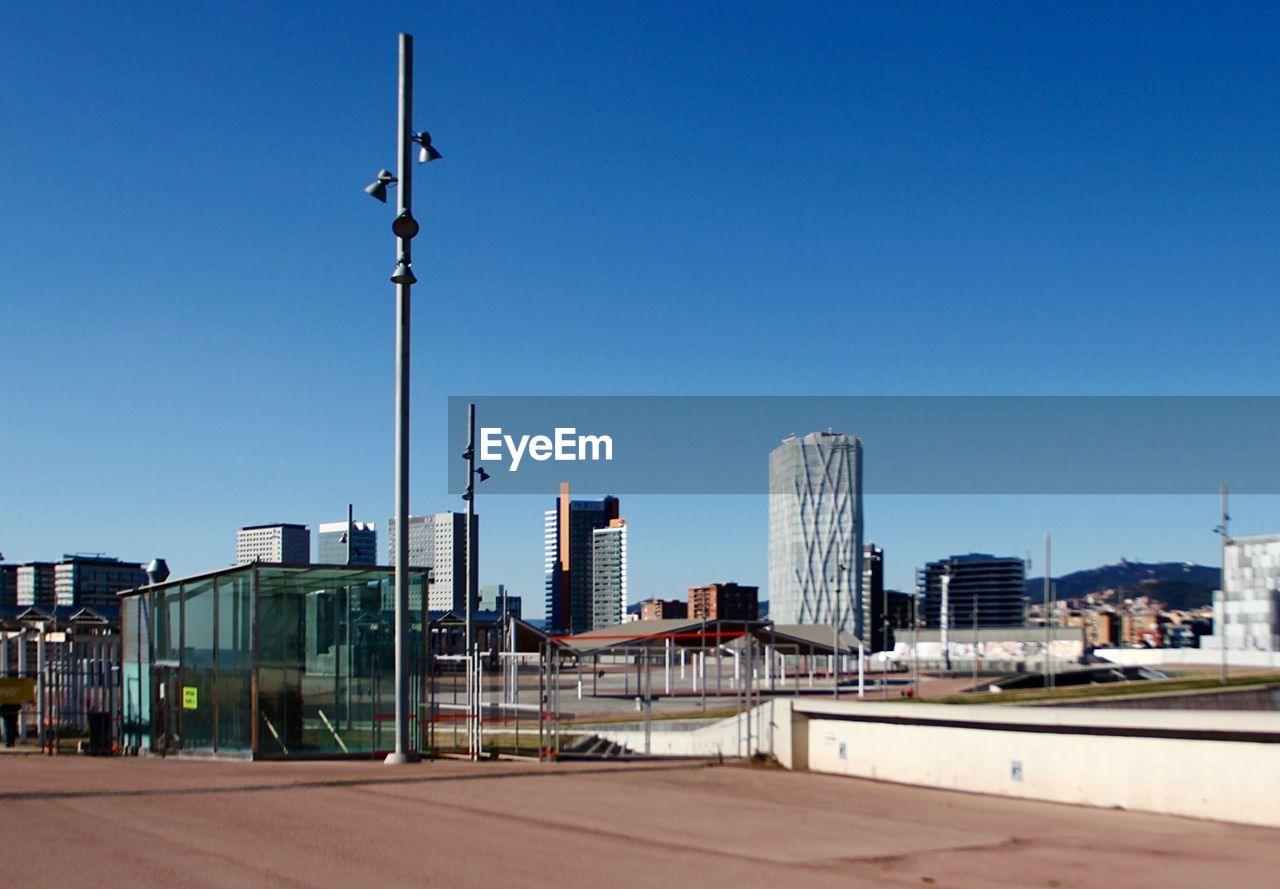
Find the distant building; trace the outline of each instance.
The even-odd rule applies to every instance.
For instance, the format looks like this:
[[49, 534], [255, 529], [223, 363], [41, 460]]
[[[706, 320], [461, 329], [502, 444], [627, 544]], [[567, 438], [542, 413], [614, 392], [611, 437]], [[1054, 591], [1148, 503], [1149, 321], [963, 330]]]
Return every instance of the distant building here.
[[32, 562], [18, 566], [16, 574], [16, 594], [18, 606], [34, 606], [42, 608], [52, 608], [56, 603], [56, 594], [54, 564], [49, 562]]
[[623, 622], [627, 609], [627, 524], [624, 518], [611, 519], [607, 527], [594, 529], [592, 533], [592, 628], [615, 626]]
[[1025, 581], [1025, 565], [1022, 559], [1014, 557], [998, 557], [989, 554], [971, 553], [929, 563], [918, 572], [917, 585], [921, 598], [922, 615], [925, 627], [941, 629], [944, 624], [960, 629], [973, 627], [975, 619], [977, 627], [1015, 627], [1024, 625], [1023, 600]]
[[[429, 611], [454, 611], [460, 614], [465, 612], [467, 600], [466, 514], [459, 512], [443, 512], [424, 516], [408, 516], [408, 536], [409, 564], [412, 568], [432, 568], [428, 604]], [[478, 564], [479, 530], [479, 516], [474, 516], [471, 537], [473, 564]], [[389, 522], [389, 564], [395, 566], [395, 545], [396, 525], [393, 517]], [[479, 590], [478, 577], [473, 576], [471, 585], [472, 605], [479, 611]]]
[[1228, 650], [1280, 651], [1280, 534], [1235, 537], [1229, 540], [1225, 548], [1224, 582], [1225, 594], [1225, 621], [1221, 595], [1215, 595], [1213, 635], [1201, 639], [1201, 647], [1221, 649], [1223, 625]]
[[306, 525], [279, 523], [244, 527], [237, 533], [236, 564], [243, 564], [256, 561], [294, 565], [310, 565], [310, 533]]
[[377, 535], [374, 523], [350, 521], [323, 523], [318, 526], [317, 545], [317, 563], [328, 565], [353, 565], [368, 566], [377, 564]]
[[504, 584], [482, 586], [480, 593], [479, 610], [501, 613], [505, 604], [506, 612], [517, 619], [522, 618], [522, 597], [509, 594]]
[[0, 564], [0, 606], [15, 606], [17, 602], [17, 571], [19, 566], [15, 564]]
[[675, 619], [682, 619], [688, 616], [688, 603], [678, 600], [663, 600], [655, 598], [641, 602], [640, 615], [640, 620]]
[[733, 582], [727, 582], [688, 587], [688, 619], [758, 620], [758, 586], [743, 586]]
[[68, 555], [54, 566], [55, 600], [57, 606], [79, 608], [83, 607], [115, 609], [118, 605], [117, 592], [147, 585], [147, 574], [140, 563], [123, 562], [116, 558], [103, 556]]
[[[580, 633], [595, 628], [597, 598], [602, 602], [601, 615], [614, 613], [609, 598], [616, 596], [621, 609], [613, 623], [620, 623], [625, 612], [625, 525], [613, 525], [619, 518], [619, 499], [610, 496], [597, 500], [571, 500], [568, 483], [563, 483], [554, 508], [544, 513], [544, 534], [545, 610], [547, 631], [551, 634]], [[601, 572], [599, 579], [603, 585], [598, 598], [595, 589], [597, 578], [593, 565], [596, 549], [595, 531], [608, 531], [600, 542], [601, 554], [613, 560], [610, 571]]]
[[866, 629], [865, 646], [869, 653], [893, 648], [893, 626], [889, 616], [889, 605], [884, 583], [884, 549], [870, 542], [863, 545], [862, 576], [862, 593], [863, 625]]
[[858, 437], [830, 432], [818, 432], [786, 439], [769, 454], [770, 483], [769, 588], [771, 618], [779, 624], [813, 623], [838, 626], [864, 639], [868, 613], [863, 601], [862, 445]]

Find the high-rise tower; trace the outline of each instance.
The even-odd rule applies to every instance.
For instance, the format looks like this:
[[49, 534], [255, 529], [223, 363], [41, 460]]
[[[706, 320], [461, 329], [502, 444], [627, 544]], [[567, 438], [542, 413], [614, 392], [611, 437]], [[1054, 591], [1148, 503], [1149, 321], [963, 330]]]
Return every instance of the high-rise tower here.
[[[619, 499], [610, 496], [597, 500], [570, 500], [568, 483], [563, 483], [555, 508], [546, 511], [544, 517], [544, 557], [547, 630], [553, 634], [586, 632], [598, 625], [615, 613], [613, 601], [620, 602], [618, 620], [625, 609], [626, 581], [626, 526], [619, 518]], [[595, 554], [598, 548], [605, 563], [599, 575], [594, 570]]]
[[836, 624], [864, 639], [866, 614], [863, 604], [862, 444], [858, 438], [829, 431], [788, 438], [770, 453], [769, 616], [779, 624], [797, 623]]

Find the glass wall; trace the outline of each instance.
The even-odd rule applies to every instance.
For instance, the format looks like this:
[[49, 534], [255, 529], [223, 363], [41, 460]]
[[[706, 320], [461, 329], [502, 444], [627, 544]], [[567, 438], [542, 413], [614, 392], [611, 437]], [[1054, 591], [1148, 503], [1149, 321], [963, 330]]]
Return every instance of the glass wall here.
[[[393, 574], [387, 570], [313, 569], [305, 571], [259, 568], [259, 709], [260, 715], [259, 754], [264, 755], [321, 755], [377, 752], [394, 747], [394, 612], [386, 607], [393, 599]], [[421, 601], [422, 579], [414, 577], [412, 598]], [[421, 645], [421, 632], [411, 633], [410, 650], [415, 653]], [[411, 655], [410, 672], [417, 672], [417, 657]]]
[[214, 747], [214, 643], [215, 621], [214, 582], [211, 578], [184, 584], [180, 587], [182, 630], [180, 697], [173, 701], [173, 712], [180, 714], [180, 736], [183, 749], [212, 751]]
[[252, 719], [253, 633], [252, 572], [246, 571], [218, 578], [216, 589], [217, 614], [214, 682], [217, 750], [246, 753], [252, 751]]

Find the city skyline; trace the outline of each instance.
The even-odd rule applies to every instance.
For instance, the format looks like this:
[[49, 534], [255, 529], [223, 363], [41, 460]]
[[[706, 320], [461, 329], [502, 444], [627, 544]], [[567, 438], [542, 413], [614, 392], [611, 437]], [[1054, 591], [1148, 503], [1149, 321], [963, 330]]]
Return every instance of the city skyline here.
[[[0, 268], [0, 371], [9, 382], [2, 407], [17, 433], [0, 439], [0, 548], [11, 561], [50, 561], [67, 551], [105, 551], [142, 562], [161, 554], [182, 575], [227, 565], [226, 532], [258, 517], [332, 515], [332, 503], [356, 501], [368, 515], [391, 515], [391, 355], [385, 223], [360, 190], [378, 165], [389, 165], [393, 30], [418, 30], [422, 65], [417, 115], [447, 157], [420, 181], [415, 337], [414, 394], [412, 511], [423, 514], [462, 508], [446, 491], [445, 395], [462, 391], [529, 393], [948, 394], [1267, 393], [1280, 356], [1238, 340], [1240, 316], [1263, 328], [1275, 316], [1277, 179], [1267, 148], [1280, 133], [1269, 72], [1280, 12], [1263, 4], [1156, 16], [1141, 6], [1081, 17], [1056, 9], [982, 4], [920, 16], [905, 8], [758, 9], [741, 17], [714, 8], [439, 12], [388, 24], [354, 6], [317, 9], [303, 32], [283, 10], [261, 10], [251, 29], [239, 15], [183, 7], [166, 14], [18, 2], [0, 48], [22, 87], [6, 96], [6, 208], [0, 227], [17, 261]], [[1219, 563], [1215, 494], [1173, 497], [866, 497], [867, 537], [886, 547], [886, 585], [907, 590], [920, 564], [956, 552], [1038, 553], [1042, 533], [1053, 532], [1057, 573], [1128, 558]], [[709, 576], [766, 584], [767, 498], [628, 498], [628, 516], [646, 535], [630, 564], [630, 597], [669, 596]], [[486, 539], [514, 541], [485, 551], [479, 583], [505, 582], [538, 610], [541, 549], [523, 534], [544, 508], [540, 497], [484, 495]], [[1233, 530], [1250, 535], [1280, 530], [1280, 497], [1232, 495]], [[350, 436], [301, 436], [319, 409], [342, 404]], [[547, 343], [607, 343], [607, 372], [587, 372], [581, 348], [548, 349]], [[473, 361], [466, 323], [484, 305], [484, 342], [501, 346]], [[146, 434], [85, 435], [135, 416]], [[696, 562], [680, 548], [704, 534], [710, 561]], [[201, 126], [174, 126], [175, 114], [198, 102]], [[258, 413], [264, 380], [289, 393]], [[46, 238], [74, 217], [77, 238]], [[195, 36], [180, 48], [166, 38], [175, 29]], [[713, 333], [729, 347], [702, 348]]]

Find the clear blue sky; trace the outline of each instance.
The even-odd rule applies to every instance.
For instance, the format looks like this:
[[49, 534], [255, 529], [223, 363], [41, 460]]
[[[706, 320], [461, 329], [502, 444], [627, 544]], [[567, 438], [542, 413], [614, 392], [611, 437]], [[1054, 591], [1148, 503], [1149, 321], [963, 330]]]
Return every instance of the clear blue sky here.
[[[275, 520], [315, 523], [341, 518], [349, 500], [382, 531], [391, 512], [392, 252], [388, 211], [360, 192], [380, 166], [394, 166], [396, 31], [417, 36], [417, 124], [431, 130], [446, 161], [417, 171], [414, 205], [425, 232], [416, 242], [413, 511], [462, 508], [445, 490], [444, 403], [448, 394], [1271, 394], [1280, 364], [1273, 338], [1280, 267], [1280, 6], [1257, 3], [408, 4], [94, 4], [17, 1], [0, 7], [0, 374], [0, 553], [17, 562], [88, 549], [140, 560], [164, 554], [179, 575], [229, 563], [237, 526]], [[1216, 496], [1174, 498], [870, 498], [866, 532], [887, 548], [890, 583], [905, 586], [922, 560], [973, 549], [1038, 556], [1044, 529], [1055, 533], [1055, 568], [1067, 570], [1128, 558], [1216, 560]], [[630, 498], [632, 596], [674, 595], [689, 584], [729, 578], [765, 584], [765, 498]], [[506, 582], [541, 608], [541, 514], [549, 495], [483, 500], [483, 582]], [[1275, 498], [1239, 498], [1233, 531], [1280, 531]]]

